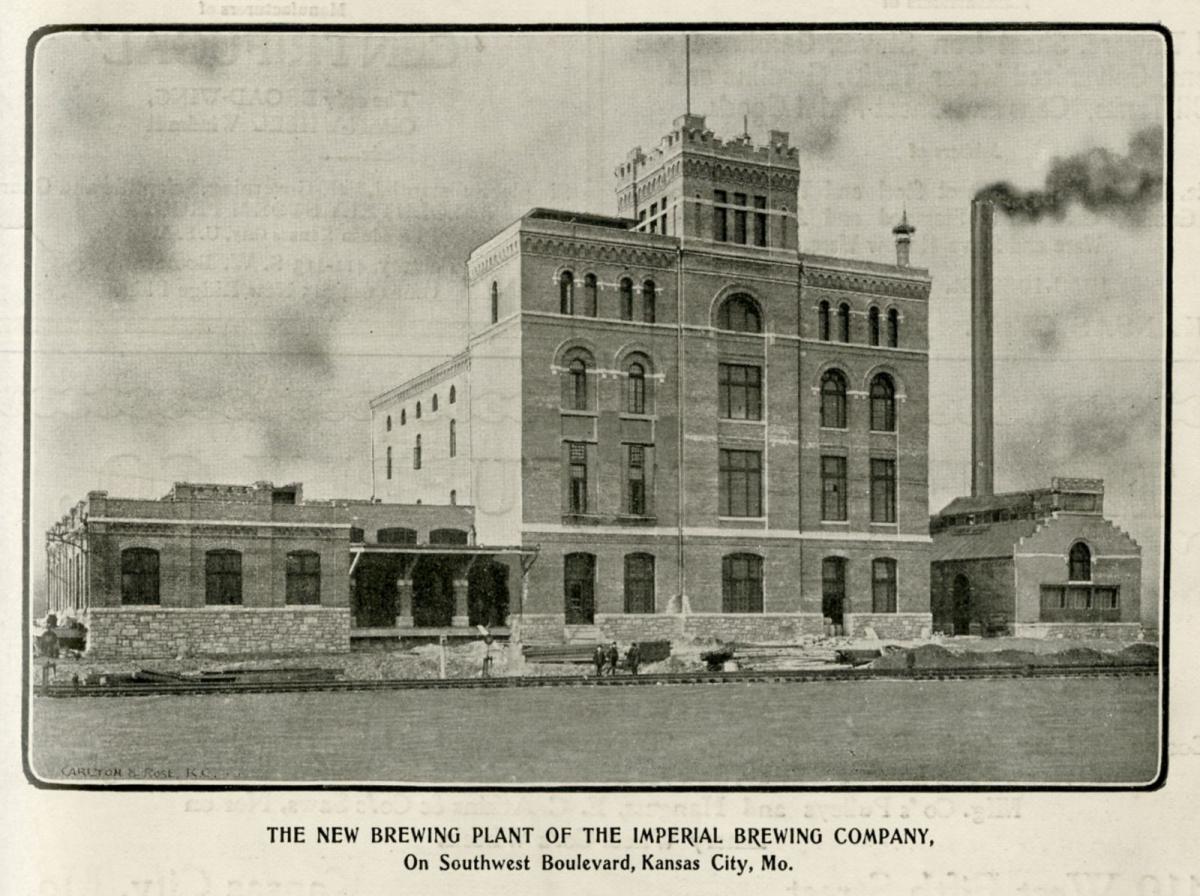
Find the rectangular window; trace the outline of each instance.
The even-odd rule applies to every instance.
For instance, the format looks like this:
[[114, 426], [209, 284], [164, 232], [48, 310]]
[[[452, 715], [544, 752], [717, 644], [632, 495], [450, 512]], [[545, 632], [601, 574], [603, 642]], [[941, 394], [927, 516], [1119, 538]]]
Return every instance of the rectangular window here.
[[625, 613], [653, 613], [655, 609], [655, 559], [653, 555], [645, 553], [626, 554], [625, 561]]
[[242, 574], [241, 553], [231, 550], [213, 550], [206, 553], [206, 605], [238, 605], [242, 603]]
[[588, 499], [587, 445], [583, 443], [569, 443], [570, 486], [569, 501], [570, 513], [583, 514], [587, 513]]
[[727, 210], [724, 206], [727, 202], [727, 195], [725, 191], [715, 189], [714, 194], [713, 221], [713, 240], [724, 243], [728, 239], [727, 226]]
[[285, 600], [287, 605], [320, 605], [320, 557], [318, 553], [310, 551], [288, 552], [286, 563], [286, 585]]
[[871, 521], [879, 523], [894, 523], [896, 519], [896, 496], [895, 461], [891, 459], [872, 459], [870, 468], [871, 472]]
[[1092, 588], [1087, 586], [1068, 586], [1067, 593], [1068, 609], [1084, 609], [1088, 610], [1093, 609], [1093, 597]]
[[747, 240], [747, 212], [746, 208], [747, 200], [746, 194], [738, 193], [734, 193], [734, 203], [736, 207], [734, 211], [734, 226], [733, 241], [739, 244], [746, 244]]
[[719, 449], [719, 515], [733, 517], [758, 517], [762, 516], [761, 495], [761, 453], [756, 451]]
[[627, 513], [636, 516], [644, 516], [647, 512], [645, 466], [645, 445], [628, 445], [627, 450]]
[[1066, 609], [1066, 588], [1059, 586], [1049, 586], [1043, 585], [1041, 588], [1041, 610], [1059, 610]]
[[719, 367], [719, 416], [723, 419], [746, 420], [762, 420], [761, 369], [757, 366], [721, 363]]
[[754, 219], [754, 245], [760, 247], [767, 247], [767, 232], [766, 197], [762, 196], [754, 196], [754, 203], [755, 212]]
[[1115, 587], [1096, 587], [1094, 590], [1094, 605], [1097, 609], [1106, 610], [1114, 610], [1119, 609], [1119, 589]]
[[822, 495], [822, 519], [828, 521], [847, 521], [846, 481], [847, 477], [847, 458], [839, 456], [822, 456], [821, 461]]
[[897, 611], [897, 570], [896, 561], [892, 559], [882, 558], [873, 561], [873, 613], [893, 613]]

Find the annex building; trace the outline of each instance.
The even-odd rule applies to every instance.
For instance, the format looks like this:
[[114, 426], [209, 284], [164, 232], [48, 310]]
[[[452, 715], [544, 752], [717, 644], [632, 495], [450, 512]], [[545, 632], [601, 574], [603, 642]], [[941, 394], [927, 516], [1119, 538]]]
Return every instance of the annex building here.
[[538, 552], [512, 624], [526, 641], [603, 637], [621, 640], [689, 636], [772, 641], [833, 630], [893, 637], [916, 636], [930, 627], [930, 539], [928, 509], [928, 272], [908, 264], [912, 226], [896, 226], [896, 260], [861, 261], [801, 253], [798, 246], [799, 158], [786, 132], [772, 131], [762, 145], [747, 135], [719, 140], [698, 114], [678, 117], [670, 130], [649, 152], [635, 147], [616, 168], [616, 216], [535, 208], [471, 252], [467, 264], [468, 335], [462, 353], [371, 400], [375, 494], [385, 502], [473, 506], [476, 539]]

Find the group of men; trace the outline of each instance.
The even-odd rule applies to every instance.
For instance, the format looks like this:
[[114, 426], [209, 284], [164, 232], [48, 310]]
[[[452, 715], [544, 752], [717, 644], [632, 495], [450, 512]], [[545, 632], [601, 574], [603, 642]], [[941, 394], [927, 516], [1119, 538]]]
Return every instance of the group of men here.
[[[603, 644], [597, 644], [593, 654], [593, 659], [597, 677], [616, 674], [620, 663], [620, 653], [616, 641], [612, 641], [606, 648]], [[626, 664], [631, 674], [637, 675], [640, 662], [640, 651], [638, 644], [633, 642], [626, 653]]]

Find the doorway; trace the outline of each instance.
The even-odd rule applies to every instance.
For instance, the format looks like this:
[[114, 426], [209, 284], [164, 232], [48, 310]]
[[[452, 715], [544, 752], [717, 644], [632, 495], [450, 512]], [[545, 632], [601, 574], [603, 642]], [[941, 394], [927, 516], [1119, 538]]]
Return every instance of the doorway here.
[[954, 578], [952, 597], [952, 616], [953, 634], [958, 635], [964, 635], [969, 633], [972, 611], [971, 586], [968, 577], [964, 574], [959, 574]]
[[468, 612], [469, 624], [473, 626], [481, 625], [489, 628], [506, 626], [509, 609], [509, 568], [506, 564], [490, 559], [479, 560], [471, 569], [468, 575]]

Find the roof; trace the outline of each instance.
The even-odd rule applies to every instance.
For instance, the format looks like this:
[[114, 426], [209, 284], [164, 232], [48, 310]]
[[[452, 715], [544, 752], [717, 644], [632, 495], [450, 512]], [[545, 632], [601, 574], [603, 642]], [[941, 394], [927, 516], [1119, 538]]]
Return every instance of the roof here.
[[596, 214], [543, 208], [532, 208], [523, 218], [551, 220], [572, 224], [579, 224], [623, 230], [629, 230], [638, 224], [634, 219]]
[[932, 535], [931, 562], [1002, 557], [1012, 557], [1016, 543], [1021, 539], [1032, 535], [1045, 520], [1039, 519], [1021, 519], [970, 526], [953, 527]]
[[1005, 509], [1016, 511], [1035, 511], [1035, 496], [1048, 494], [1048, 489], [1039, 489], [977, 496], [960, 496], [955, 498], [939, 512], [938, 516], [949, 516]]

